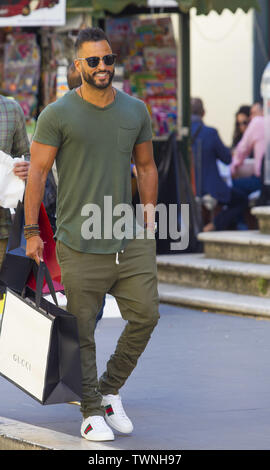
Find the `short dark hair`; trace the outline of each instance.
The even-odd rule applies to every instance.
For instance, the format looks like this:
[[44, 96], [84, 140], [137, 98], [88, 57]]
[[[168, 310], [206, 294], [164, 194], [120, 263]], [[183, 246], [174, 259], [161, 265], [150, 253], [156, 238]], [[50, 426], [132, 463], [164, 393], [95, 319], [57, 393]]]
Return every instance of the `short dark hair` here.
[[199, 98], [191, 98], [191, 103], [190, 101], [191, 109], [191, 114], [195, 115], [200, 116], [202, 117], [204, 114], [204, 110], [203, 101]]
[[106, 40], [111, 47], [111, 44], [107, 36], [104, 31], [100, 28], [96, 27], [91, 27], [80, 30], [77, 38], [75, 42], [75, 52], [77, 53], [81, 46], [84, 42], [96, 42]]

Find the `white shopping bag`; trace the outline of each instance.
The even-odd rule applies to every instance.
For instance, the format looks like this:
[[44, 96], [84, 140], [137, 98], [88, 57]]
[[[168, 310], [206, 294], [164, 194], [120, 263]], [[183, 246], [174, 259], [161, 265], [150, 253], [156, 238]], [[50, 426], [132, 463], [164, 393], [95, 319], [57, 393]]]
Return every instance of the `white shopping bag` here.
[[13, 158], [9, 155], [0, 150], [0, 206], [6, 208], [16, 208], [19, 200], [22, 201], [24, 193], [25, 187], [24, 181], [14, 174], [13, 170], [15, 162], [16, 163], [24, 160], [24, 158]]
[[36, 312], [34, 308], [30, 306], [14, 293], [7, 289], [4, 308], [5, 312], [2, 319], [1, 330], [0, 353], [0, 368], [1, 374], [16, 384], [21, 388], [40, 401], [42, 401], [45, 384], [48, 351], [53, 323], [53, 319], [44, 313], [44, 315]]
[[[44, 405], [81, 400], [81, 379], [80, 348], [77, 323], [76, 317], [58, 306], [56, 295], [48, 269], [45, 263], [41, 263], [37, 269], [36, 293], [27, 287], [25, 288], [26, 299], [6, 287], [5, 299], [0, 327], [0, 374], [21, 389]], [[48, 284], [54, 303], [49, 302], [41, 296], [44, 276]]]

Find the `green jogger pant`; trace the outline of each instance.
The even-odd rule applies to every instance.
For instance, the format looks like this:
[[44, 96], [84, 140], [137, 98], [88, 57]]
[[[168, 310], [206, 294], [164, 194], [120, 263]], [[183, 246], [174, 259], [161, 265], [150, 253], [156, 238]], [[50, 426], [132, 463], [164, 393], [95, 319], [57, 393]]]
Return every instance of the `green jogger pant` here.
[[[159, 319], [158, 304], [156, 253], [156, 241], [148, 238], [131, 240], [124, 251], [117, 254], [91, 254], [79, 252], [72, 249], [57, 239], [56, 248], [57, 258], [61, 268], [62, 280], [67, 298], [67, 310], [77, 317], [79, 333], [82, 376], [82, 394], [81, 411], [84, 418], [93, 415], [104, 415], [104, 411], [101, 405], [102, 395], [111, 394], [117, 394], [135, 367], [140, 356], [144, 350]], [[123, 319], [127, 321], [126, 325], [118, 341], [115, 351], [108, 361], [106, 369], [98, 382], [96, 362], [96, 348], [94, 334], [96, 319], [106, 293], [110, 294], [115, 297]]]

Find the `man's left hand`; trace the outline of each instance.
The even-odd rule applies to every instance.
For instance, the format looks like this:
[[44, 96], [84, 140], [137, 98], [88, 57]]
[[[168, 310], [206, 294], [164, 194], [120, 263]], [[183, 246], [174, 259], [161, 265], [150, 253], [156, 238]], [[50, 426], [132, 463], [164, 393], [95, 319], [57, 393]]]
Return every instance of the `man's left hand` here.
[[24, 181], [27, 179], [30, 163], [31, 162], [25, 161], [21, 161], [23, 162], [18, 162], [14, 164], [14, 168], [13, 170], [14, 174]]

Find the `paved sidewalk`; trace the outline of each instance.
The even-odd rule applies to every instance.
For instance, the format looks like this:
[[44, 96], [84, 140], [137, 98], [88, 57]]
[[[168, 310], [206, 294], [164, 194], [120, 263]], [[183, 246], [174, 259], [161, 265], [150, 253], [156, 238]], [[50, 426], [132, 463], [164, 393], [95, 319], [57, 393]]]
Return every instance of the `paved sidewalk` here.
[[[237, 316], [222, 315], [165, 305], [160, 305], [161, 318], [146, 350], [121, 393], [125, 407], [134, 424], [133, 435], [126, 436], [115, 433], [115, 441], [104, 443], [90, 443], [80, 438], [81, 415], [78, 406], [69, 404], [43, 406], [0, 377], [0, 450], [3, 442], [16, 448], [20, 445], [29, 446], [29, 442], [41, 448], [60, 449], [94, 449], [126, 449], [130, 450], [159, 449], [183, 450], [196, 449], [270, 449], [270, 321]], [[125, 323], [121, 318], [102, 319], [96, 330], [98, 371], [102, 373], [106, 362], [114, 348], [118, 337]], [[10, 437], [6, 441], [3, 436]]]

